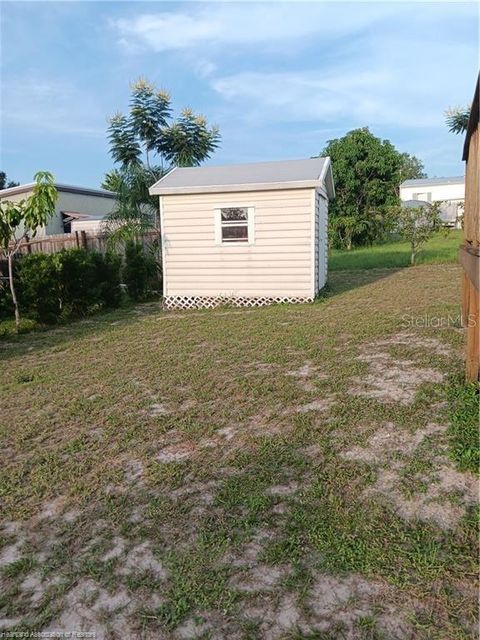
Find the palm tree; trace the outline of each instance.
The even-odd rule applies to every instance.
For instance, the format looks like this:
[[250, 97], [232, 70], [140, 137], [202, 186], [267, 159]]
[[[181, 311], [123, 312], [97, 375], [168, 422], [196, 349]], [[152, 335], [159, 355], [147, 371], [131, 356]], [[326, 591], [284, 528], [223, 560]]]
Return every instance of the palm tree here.
[[461, 106], [457, 107], [449, 108], [445, 111], [445, 118], [447, 126], [450, 132], [457, 134], [463, 134], [467, 130], [471, 107]]

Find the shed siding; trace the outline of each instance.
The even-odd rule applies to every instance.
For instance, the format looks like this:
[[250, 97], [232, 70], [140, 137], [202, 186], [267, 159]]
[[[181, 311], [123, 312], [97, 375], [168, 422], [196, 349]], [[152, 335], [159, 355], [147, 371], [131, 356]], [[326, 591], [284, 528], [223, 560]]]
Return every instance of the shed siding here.
[[315, 198], [315, 241], [316, 245], [315, 258], [315, 295], [325, 286], [327, 279], [328, 257], [328, 201], [324, 195], [317, 191]]
[[[218, 194], [172, 195], [162, 196], [162, 208], [165, 296], [312, 296], [312, 207], [312, 188], [291, 190]], [[215, 245], [214, 210], [222, 207], [241, 206], [254, 207], [255, 241], [253, 245]]]

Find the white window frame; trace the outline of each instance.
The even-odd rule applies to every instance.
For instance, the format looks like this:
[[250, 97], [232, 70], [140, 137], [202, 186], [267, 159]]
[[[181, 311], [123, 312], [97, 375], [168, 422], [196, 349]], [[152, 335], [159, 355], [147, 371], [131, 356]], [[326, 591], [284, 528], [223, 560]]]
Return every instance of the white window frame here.
[[[250, 204], [235, 204], [229, 203], [214, 209], [215, 237], [215, 244], [224, 247], [239, 247], [252, 246], [255, 241], [254, 232], [255, 226], [254, 222], [255, 212], [255, 207]], [[222, 209], [227, 209], [229, 208], [240, 208], [247, 209], [247, 230], [248, 238], [246, 242], [226, 242], [222, 240], [222, 226], [221, 213]], [[241, 223], [236, 226], [242, 226]]]

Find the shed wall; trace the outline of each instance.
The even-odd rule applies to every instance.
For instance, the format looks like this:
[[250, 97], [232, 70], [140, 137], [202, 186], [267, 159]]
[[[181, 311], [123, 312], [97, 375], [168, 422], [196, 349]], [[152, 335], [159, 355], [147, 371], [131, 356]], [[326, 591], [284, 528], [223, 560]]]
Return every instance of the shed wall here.
[[[274, 191], [179, 195], [168, 195], [161, 198], [164, 257], [164, 296], [214, 296], [235, 297], [278, 296], [313, 297], [313, 279], [312, 242], [314, 189], [309, 188]], [[255, 240], [253, 245], [232, 244], [226, 245], [215, 245], [215, 208], [238, 207], [254, 207]]]

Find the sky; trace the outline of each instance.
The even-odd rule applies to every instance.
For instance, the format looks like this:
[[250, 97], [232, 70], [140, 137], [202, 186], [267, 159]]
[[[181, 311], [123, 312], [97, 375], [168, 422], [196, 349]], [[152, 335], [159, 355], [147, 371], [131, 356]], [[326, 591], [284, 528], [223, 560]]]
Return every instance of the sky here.
[[142, 76], [171, 94], [176, 112], [188, 106], [220, 127], [222, 144], [209, 161], [209, 165], [308, 157], [319, 154], [329, 140], [366, 125], [376, 136], [389, 139], [399, 150], [414, 154], [424, 162], [428, 176], [462, 175], [462, 138], [447, 131], [443, 113], [450, 106], [470, 104], [479, 67], [479, 8], [477, 3], [443, 2], [232, 2], [12, 2], [1, 0], [0, 168], [13, 180], [29, 183], [37, 169], [53, 171], [57, 181], [82, 186], [99, 187], [104, 173], [114, 166], [109, 154], [106, 133], [109, 115], [128, 109], [130, 83]]

